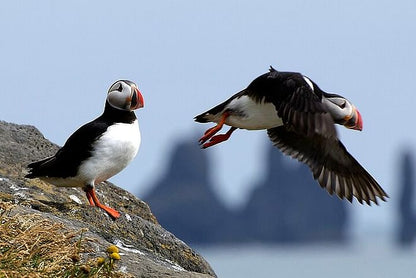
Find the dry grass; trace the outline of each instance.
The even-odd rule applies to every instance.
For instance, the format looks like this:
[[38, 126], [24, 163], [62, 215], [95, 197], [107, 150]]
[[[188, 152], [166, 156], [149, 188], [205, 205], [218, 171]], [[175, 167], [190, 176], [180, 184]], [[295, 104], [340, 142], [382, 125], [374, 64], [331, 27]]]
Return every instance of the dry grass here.
[[59, 223], [55, 223], [39, 215], [19, 214], [11, 216], [8, 212], [12, 209], [14, 205], [0, 202], [0, 278], [25, 277], [31, 278], [48, 277], [66, 277], [70, 278], [93, 277], [132, 277], [123, 273], [117, 272], [113, 270], [114, 260], [106, 257], [105, 262], [98, 264], [96, 258], [83, 263], [80, 254], [93, 251], [88, 249], [87, 245], [88, 239], [83, 237], [83, 230], [70, 232], [64, 229], [64, 225]]

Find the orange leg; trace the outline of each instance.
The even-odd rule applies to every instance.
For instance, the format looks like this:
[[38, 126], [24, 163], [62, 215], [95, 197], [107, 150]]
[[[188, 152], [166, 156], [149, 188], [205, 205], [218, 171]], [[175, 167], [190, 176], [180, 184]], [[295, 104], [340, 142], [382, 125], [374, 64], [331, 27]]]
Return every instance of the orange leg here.
[[234, 131], [238, 128], [235, 127], [231, 127], [227, 133], [214, 136], [206, 143], [202, 145], [202, 148], [207, 148], [222, 142], [228, 140], [232, 133]]
[[219, 123], [215, 126], [207, 130], [204, 134], [204, 136], [199, 139], [199, 143], [202, 144], [203, 144], [218, 132], [223, 126], [227, 117], [230, 115], [228, 114], [230, 113], [227, 112], [223, 113], [222, 117]]
[[86, 191], [86, 195], [90, 205], [93, 206], [95, 206], [95, 204], [91, 195], [88, 191]]
[[213, 130], [217, 128], [217, 124], [216, 126], [210, 128], [204, 132], [204, 136], [205, 135], [209, 133]]
[[120, 213], [114, 209], [109, 207], [102, 204], [101, 204], [96, 195], [93, 187], [86, 189], [85, 191], [90, 204], [90, 205], [99, 207], [100, 208], [106, 211], [109, 215], [115, 219], [119, 218], [120, 217]]

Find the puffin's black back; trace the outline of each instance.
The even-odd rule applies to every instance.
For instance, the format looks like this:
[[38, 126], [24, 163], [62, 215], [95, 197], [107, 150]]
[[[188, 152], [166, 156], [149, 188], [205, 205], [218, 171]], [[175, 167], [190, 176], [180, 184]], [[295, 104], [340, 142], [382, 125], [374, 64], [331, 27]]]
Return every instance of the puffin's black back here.
[[210, 121], [206, 118], [206, 114], [212, 114], [214, 115], [224, 110], [225, 106], [231, 102], [234, 99], [244, 95], [248, 96], [257, 102], [265, 101], [274, 104], [277, 110], [279, 110], [279, 117], [283, 117], [284, 107], [290, 107], [290, 109], [297, 109], [301, 111], [325, 112], [325, 108], [321, 104], [322, 97], [324, 93], [313, 81], [312, 82], [314, 89], [313, 91], [305, 80], [302, 74], [295, 72], [280, 72], [271, 67], [268, 73], [261, 75], [253, 80], [247, 87], [247, 88], [237, 93], [224, 102], [205, 112], [195, 117], [195, 121], [203, 123]]
[[96, 119], [82, 126], [69, 137], [63, 147], [53, 156], [40, 161], [35, 162], [28, 165], [30, 172], [25, 178], [32, 178], [45, 176], [52, 177], [58, 177], [63, 178], [76, 176], [81, 162], [89, 158], [93, 149], [94, 144], [110, 126], [116, 123], [131, 123], [136, 120], [136, 116], [134, 112], [121, 110], [114, 108], [106, 102], [104, 113]]
[[252, 81], [245, 90], [247, 95], [248, 95], [257, 101], [261, 101], [264, 97], [266, 102], [270, 102], [274, 103], [284, 101], [300, 90], [307, 91], [316, 97], [319, 102], [322, 98], [322, 92], [318, 86], [312, 81], [314, 88], [313, 92], [305, 80], [302, 74], [295, 72], [280, 72], [271, 67], [268, 73], [263, 74]]

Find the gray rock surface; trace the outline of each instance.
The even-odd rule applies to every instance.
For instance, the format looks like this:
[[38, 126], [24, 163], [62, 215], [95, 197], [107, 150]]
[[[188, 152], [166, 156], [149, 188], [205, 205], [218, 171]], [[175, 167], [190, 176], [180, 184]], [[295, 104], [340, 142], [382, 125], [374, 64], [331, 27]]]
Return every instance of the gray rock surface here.
[[9, 214], [40, 214], [47, 219], [64, 224], [67, 229], [72, 230], [88, 229], [87, 236], [94, 239], [96, 253], [104, 254], [107, 247], [111, 244], [116, 244], [120, 248], [122, 255], [119, 266], [124, 271], [136, 277], [216, 277], [215, 273], [204, 259], [179, 239], [159, 225], [147, 204], [128, 192], [108, 182], [104, 182], [96, 187], [97, 194], [103, 203], [115, 208], [123, 215], [114, 221], [102, 210], [89, 205], [82, 189], [76, 188], [59, 188], [38, 179], [25, 179], [26, 165], [31, 162], [54, 154], [57, 150], [58, 146], [50, 142], [34, 127], [14, 124], [0, 121], [0, 202], [12, 202], [17, 204]]

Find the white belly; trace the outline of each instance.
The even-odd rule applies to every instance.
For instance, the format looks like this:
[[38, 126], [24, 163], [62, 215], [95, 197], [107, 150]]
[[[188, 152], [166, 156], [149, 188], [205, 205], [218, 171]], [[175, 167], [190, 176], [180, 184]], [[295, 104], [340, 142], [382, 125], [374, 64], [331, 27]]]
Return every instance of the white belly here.
[[106, 180], [123, 170], [132, 160], [136, 155], [139, 149], [141, 141], [141, 136], [137, 119], [134, 123], [130, 124], [118, 123], [109, 127], [105, 133], [98, 139], [92, 152], [92, 157], [90, 158], [80, 165], [77, 176], [88, 183], [92, 183], [96, 184]]
[[225, 123], [228, 125], [233, 126], [239, 128], [251, 130], [256, 130], [267, 129], [283, 125], [282, 119], [278, 117], [277, 112], [275, 106], [271, 103], [267, 103], [263, 102], [257, 103], [251, 99], [247, 96], [243, 96], [233, 100], [226, 106], [232, 111], [236, 111], [236, 113], [231, 113], [227, 119]]

